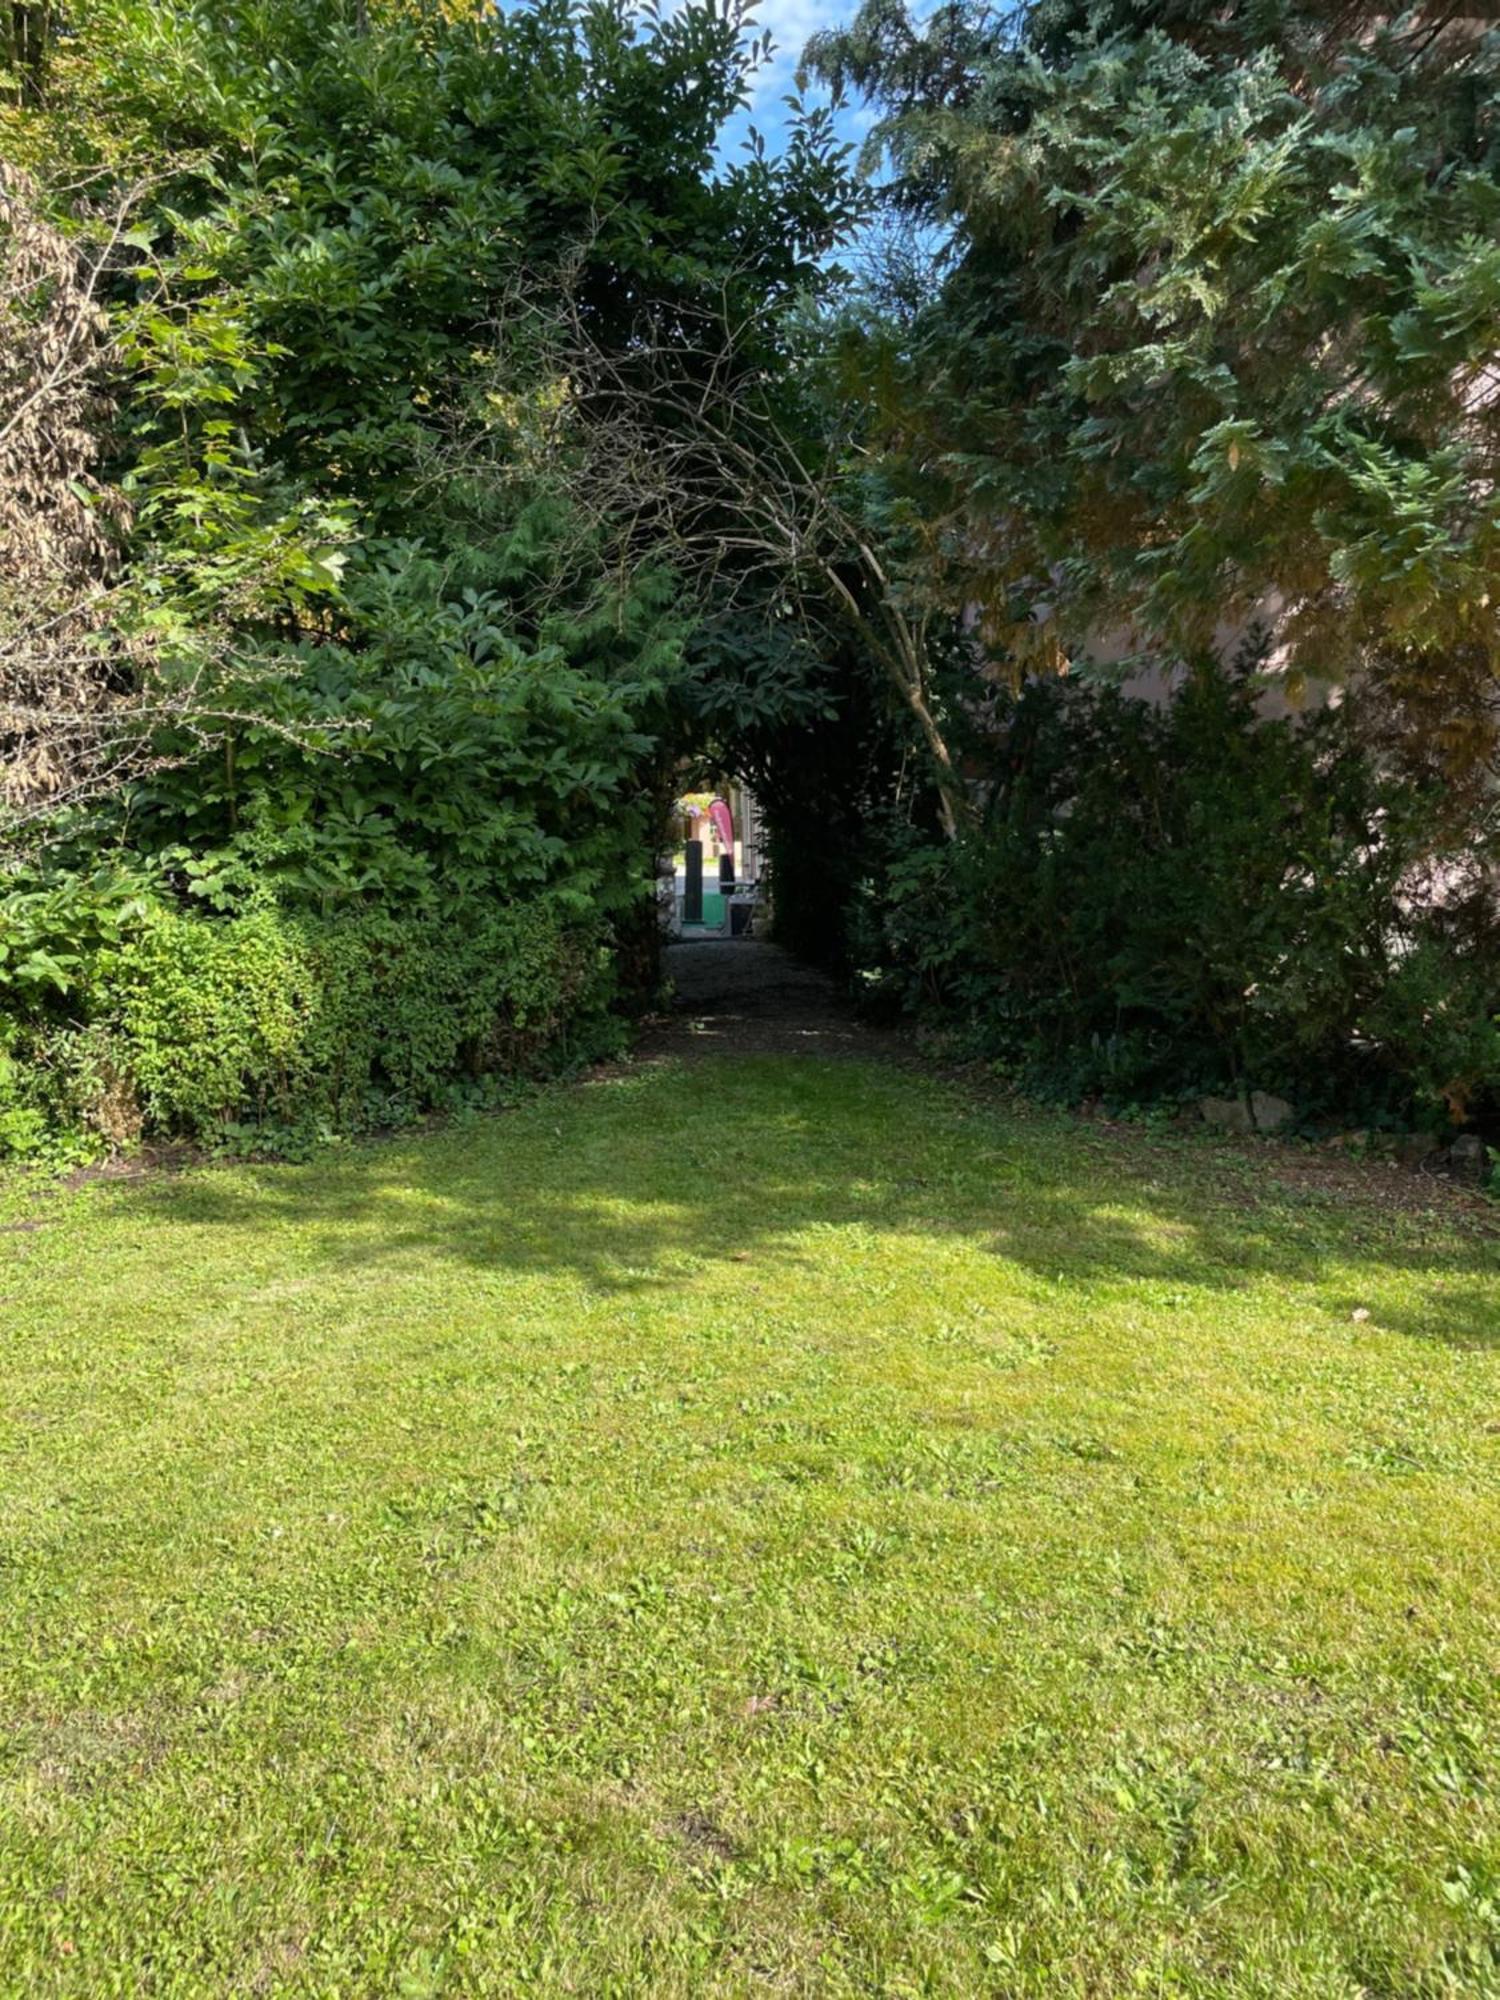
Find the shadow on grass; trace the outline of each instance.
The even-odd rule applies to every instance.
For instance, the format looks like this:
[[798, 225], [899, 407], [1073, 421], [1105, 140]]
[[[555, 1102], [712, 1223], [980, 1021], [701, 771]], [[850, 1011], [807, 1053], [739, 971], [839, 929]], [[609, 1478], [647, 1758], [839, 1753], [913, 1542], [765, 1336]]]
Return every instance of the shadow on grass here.
[[859, 1232], [967, 1239], [1046, 1284], [1060, 1280], [1104, 1300], [1125, 1291], [1231, 1294], [1263, 1280], [1322, 1287], [1321, 1306], [1339, 1312], [1373, 1311], [1379, 1327], [1459, 1347], [1500, 1347], [1500, 1230], [1471, 1215], [1400, 1211], [1352, 1196], [1313, 1196], [1276, 1185], [1272, 1168], [1203, 1144], [1104, 1135], [1066, 1118], [1012, 1113], [933, 1078], [878, 1064], [767, 1056], [680, 1065], [659, 1062], [551, 1093], [508, 1113], [326, 1157], [307, 1167], [245, 1166], [101, 1187], [95, 1197], [131, 1215], [226, 1231], [225, 1256], [247, 1232], [263, 1252], [275, 1229], [288, 1226], [330, 1271], [405, 1270], [433, 1258], [521, 1276], [569, 1274], [594, 1294], [660, 1293], [706, 1262], [813, 1263], [821, 1230], [841, 1272], [859, 1257]]

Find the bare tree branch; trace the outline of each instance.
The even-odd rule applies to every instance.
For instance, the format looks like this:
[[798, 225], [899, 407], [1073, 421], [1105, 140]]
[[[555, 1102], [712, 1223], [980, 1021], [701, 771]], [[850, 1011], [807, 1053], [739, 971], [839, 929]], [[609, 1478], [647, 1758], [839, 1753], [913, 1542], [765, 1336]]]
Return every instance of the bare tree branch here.
[[[450, 477], [488, 453], [495, 474], [553, 486], [570, 509], [581, 554], [586, 543], [605, 573], [625, 573], [646, 560], [668, 565], [706, 613], [769, 601], [815, 645], [839, 623], [866, 648], [922, 734], [946, 832], [952, 836], [974, 809], [932, 702], [928, 613], [879, 553], [858, 508], [857, 483], [865, 466], [856, 413], [823, 412], [818, 424], [794, 436], [760, 355], [777, 350], [771, 321], [733, 308], [728, 290], [710, 307], [658, 309], [640, 318], [629, 341], [608, 347], [595, 335], [586, 304], [567, 270], [517, 285], [491, 331], [494, 373], [486, 435], [456, 434], [441, 471]], [[577, 578], [575, 566], [557, 577], [560, 590]]]
[[[190, 660], [179, 647], [168, 662], [133, 613], [139, 593], [124, 560], [131, 513], [122, 493], [100, 478], [96, 466], [114, 414], [112, 390], [118, 359], [100, 297], [149, 182], [91, 184], [66, 191], [81, 224], [73, 235], [51, 222], [36, 184], [0, 160], [0, 833], [8, 839], [43, 827], [59, 810], [99, 798], [197, 752], [226, 730], [249, 723], [298, 735], [248, 704], [252, 689], [285, 670], [257, 654], [224, 621], [193, 634]], [[184, 579], [170, 563], [156, 563], [151, 578], [168, 592]]]

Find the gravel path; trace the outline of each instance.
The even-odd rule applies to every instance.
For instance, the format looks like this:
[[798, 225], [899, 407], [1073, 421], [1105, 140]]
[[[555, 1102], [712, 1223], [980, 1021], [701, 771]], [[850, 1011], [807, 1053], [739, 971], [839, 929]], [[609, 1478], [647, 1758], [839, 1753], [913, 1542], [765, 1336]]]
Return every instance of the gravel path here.
[[790, 1053], [822, 1056], [889, 1055], [905, 1044], [900, 1036], [858, 1022], [831, 980], [772, 943], [754, 939], [718, 939], [668, 946], [664, 966], [674, 989], [673, 1010], [650, 1027], [639, 1045], [640, 1054], [711, 1055], [730, 1053]]

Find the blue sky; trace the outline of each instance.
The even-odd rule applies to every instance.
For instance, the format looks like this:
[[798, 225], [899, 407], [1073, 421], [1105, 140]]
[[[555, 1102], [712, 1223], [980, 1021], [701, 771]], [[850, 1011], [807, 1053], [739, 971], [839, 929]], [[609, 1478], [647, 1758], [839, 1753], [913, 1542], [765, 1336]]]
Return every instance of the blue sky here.
[[[816, 31], [852, 20], [859, 0], [759, 0], [754, 12], [757, 32], [770, 31], [774, 46], [772, 61], [757, 74], [751, 111], [734, 121], [726, 136], [725, 152], [731, 152], [752, 125], [764, 135], [769, 150], [776, 151], [787, 119], [783, 99], [794, 87], [794, 74], [805, 44]], [[870, 115], [863, 106], [846, 106], [839, 116], [843, 135], [857, 143], [869, 125]]]
[[[772, 58], [756, 73], [752, 106], [726, 126], [721, 147], [722, 155], [732, 158], [752, 127], [762, 134], [770, 151], [779, 151], [788, 116], [783, 100], [794, 89], [796, 69], [807, 41], [820, 29], [837, 26], [853, 18], [860, 0], [755, 0], [753, 30], [757, 36], [769, 31], [773, 44]], [[848, 105], [839, 113], [839, 128], [843, 136], [857, 145], [874, 119], [863, 105]], [[525, 0], [491, 0], [502, 13], [523, 5]], [[809, 101], [816, 101], [819, 91], [809, 90]]]

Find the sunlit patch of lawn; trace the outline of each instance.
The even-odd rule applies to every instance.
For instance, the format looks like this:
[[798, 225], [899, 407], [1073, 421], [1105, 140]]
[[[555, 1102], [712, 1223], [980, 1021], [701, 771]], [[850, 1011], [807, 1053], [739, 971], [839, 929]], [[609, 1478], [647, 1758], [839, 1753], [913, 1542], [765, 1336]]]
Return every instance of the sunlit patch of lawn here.
[[649, 1068], [546, 1096], [502, 1117], [295, 1167], [207, 1170], [14, 1203], [0, 1245], [4, 1451], [0, 1498], [0, 1992], [96, 1995], [610, 1993], [1441, 1995], [1500, 1993], [1500, 1242], [1480, 1227], [1277, 1187], [1271, 1169], [1201, 1144], [1107, 1138], [1066, 1120], [1010, 1113], [898, 1068], [764, 1057]]

